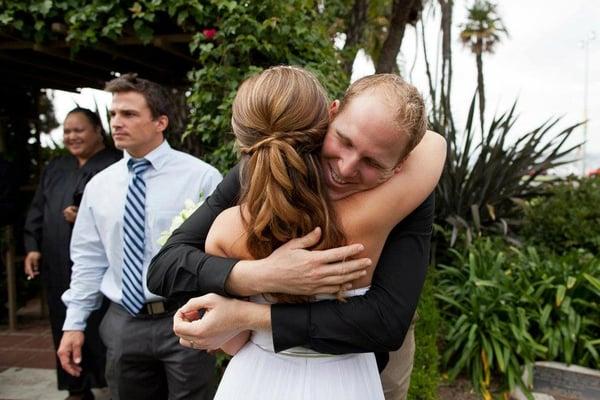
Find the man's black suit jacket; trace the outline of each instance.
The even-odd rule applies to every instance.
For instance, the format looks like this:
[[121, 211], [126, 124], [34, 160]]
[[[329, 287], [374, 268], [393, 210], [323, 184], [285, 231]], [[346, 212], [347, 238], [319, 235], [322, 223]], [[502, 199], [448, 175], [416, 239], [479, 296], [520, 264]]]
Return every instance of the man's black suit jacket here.
[[[272, 306], [271, 318], [275, 350], [279, 351], [296, 346], [306, 346], [323, 353], [334, 354], [365, 352], [389, 352], [399, 348], [411, 323], [425, 278], [429, 257], [434, 209], [434, 198], [432, 193], [417, 209], [394, 228], [388, 237], [372, 280], [371, 288], [365, 295], [348, 298], [345, 303], [332, 300], [306, 304], [276, 304]], [[221, 295], [230, 296], [225, 290], [225, 282], [232, 268], [239, 260], [211, 256], [203, 252], [206, 236], [213, 221], [222, 210], [236, 205], [240, 188], [239, 166], [235, 166], [229, 173], [203, 205], [176, 231], [152, 261], [148, 273], [148, 289], [154, 293], [169, 298], [176, 297], [185, 298], [213, 292]], [[377, 207], [377, 203], [364, 206]]]

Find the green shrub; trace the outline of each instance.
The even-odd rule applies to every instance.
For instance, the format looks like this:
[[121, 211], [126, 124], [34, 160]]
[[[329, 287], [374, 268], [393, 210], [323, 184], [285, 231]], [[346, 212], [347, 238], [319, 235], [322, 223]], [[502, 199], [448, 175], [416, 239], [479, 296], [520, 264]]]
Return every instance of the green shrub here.
[[442, 311], [450, 326], [445, 338], [446, 346], [443, 357], [445, 363], [449, 368], [448, 374], [450, 379], [454, 379], [460, 372], [466, 371], [470, 378], [474, 388], [486, 398], [490, 397], [490, 382], [492, 373], [498, 373], [500, 377], [501, 390], [511, 390], [516, 386], [523, 386], [521, 364], [530, 368], [537, 355], [544, 353], [545, 349], [534, 340], [529, 333], [530, 323], [525, 309], [519, 306], [519, 295], [512, 290], [512, 278], [505, 271], [509, 270], [508, 249], [501, 241], [487, 238], [474, 241], [465, 255], [451, 249], [455, 257], [453, 265], [440, 265], [436, 296], [440, 301]]
[[575, 250], [561, 256], [550, 254], [540, 254], [533, 246], [523, 250], [512, 249], [516, 256], [508, 273], [513, 275], [514, 289], [520, 295], [519, 305], [526, 309], [532, 324], [531, 334], [541, 344], [547, 348], [547, 352], [539, 357], [546, 360], [558, 361], [596, 368], [600, 367], [600, 359], [597, 348], [600, 344], [600, 259], [582, 250]]
[[439, 367], [440, 355], [437, 347], [439, 326], [441, 322], [441, 319], [434, 296], [434, 288], [435, 275], [430, 271], [422, 292], [418, 307], [419, 320], [416, 322], [415, 333], [416, 349], [408, 396], [408, 400], [438, 400], [437, 389], [440, 380]]
[[600, 177], [591, 177], [579, 180], [570, 180], [553, 189], [550, 196], [537, 198], [530, 202], [526, 210], [526, 220], [522, 230], [523, 236], [531, 243], [544, 246], [560, 254], [570, 251], [574, 248], [583, 248], [594, 254], [600, 254]]
[[600, 259], [582, 250], [574, 250], [564, 255], [556, 255], [550, 252], [540, 253], [533, 246], [522, 249], [507, 246], [504, 241], [497, 238], [476, 239], [463, 253], [452, 251], [454, 258], [450, 265], [441, 265], [436, 287], [444, 319], [450, 324], [445, 340], [444, 361], [448, 367], [451, 380], [463, 371], [470, 376], [473, 385], [484, 397], [489, 396], [490, 377], [496, 373], [501, 390], [511, 389], [516, 385], [524, 385], [520, 378], [523, 364], [528, 369], [535, 360], [560, 361], [598, 368], [600, 360], [598, 353], [600, 346]]

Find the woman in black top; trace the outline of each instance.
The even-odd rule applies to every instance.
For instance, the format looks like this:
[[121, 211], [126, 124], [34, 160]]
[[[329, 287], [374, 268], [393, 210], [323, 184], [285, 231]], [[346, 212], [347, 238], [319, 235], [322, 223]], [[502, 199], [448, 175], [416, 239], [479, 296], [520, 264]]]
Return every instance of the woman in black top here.
[[[86, 184], [97, 173], [121, 158], [121, 154], [106, 145], [106, 141], [99, 116], [88, 109], [78, 107], [69, 112], [64, 123], [64, 144], [70, 154], [53, 159], [44, 170], [28, 213], [25, 228], [25, 246], [27, 254], [25, 261], [25, 272], [30, 280], [39, 274], [46, 289], [49, 312], [55, 348], [59, 347], [66, 310], [61, 300], [62, 293], [69, 287], [72, 267], [69, 251], [69, 247], [73, 225], [76, 219], [78, 206]], [[86, 341], [83, 347], [82, 362], [83, 373], [77, 378], [65, 373], [57, 359], [58, 390], [69, 390], [69, 399], [94, 399], [91, 388], [107, 386], [104, 377], [105, 349], [98, 335], [98, 327], [103, 313], [100, 309], [90, 317], [86, 331]]]

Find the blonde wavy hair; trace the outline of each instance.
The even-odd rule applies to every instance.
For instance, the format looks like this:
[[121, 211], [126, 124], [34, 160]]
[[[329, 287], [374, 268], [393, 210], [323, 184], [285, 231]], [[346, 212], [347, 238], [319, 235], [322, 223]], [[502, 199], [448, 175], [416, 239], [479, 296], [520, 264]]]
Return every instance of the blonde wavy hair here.
[[[247, 248], [254, 258], [263, 258], [291, 239], [306, 235], [317, 227], [322, 229], [321, 241], [313, 248], [324, 249], [345, 244], [345, 238], [336, 216], [321, 175], [320, 152], [329, 121], [328, 110], [329, 100], [324, 89], [312, 73], [298, 67], [279, 66], [268, 69], [247, 79], [240, 87], [233, 102], [232, 126], [242, 157], [242, 190], [239, 203], [243, 206], [242, 218], [247, 232]], [[308, 297], [279, 294], [272, 294], [278, 301], [289, 302], [307, 301]]]

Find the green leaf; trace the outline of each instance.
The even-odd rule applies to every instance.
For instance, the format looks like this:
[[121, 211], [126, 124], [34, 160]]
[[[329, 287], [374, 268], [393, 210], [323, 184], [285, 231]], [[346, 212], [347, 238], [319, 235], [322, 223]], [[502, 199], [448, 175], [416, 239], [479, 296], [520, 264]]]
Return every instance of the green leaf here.
[[6, 13], [2, 13], [1, 15], [0, 13], [0, 24], [4, 25], [8, 25], [10, 23], [14, 20], [13, 16]]
[[177, 24], [179, 25], [183, 25], [184, 21], [185, 22], [189, 15], [187, 11], [184, 10], [179, 13], [177, 17]]
[[501, 372], [505, 372], [506, 368], [505, 358], [504, 357], [505, 353], [503, 348], [501, 347], [497, 341], [493, 340], [492, 339], [492, 344], [494, 348], [495, 355], [498, 362], [498, 366]]
[[490, 280], [476, 279], [474, 281], [476, 287], [490, 287], [494, 288], [497, 287], [497, 283], [493, 281]]
[[138, 15], [142, 13], [142, 7], [140, 3], [139, 2], [135, 2], [129, 9], [129, 11], [131, 11], [134, 16], [140, 16]]
[[213, 50], [214, 46], [212, 43], [204, 43], [200, 45], [199, 48], [203, 53], [209, 53]]
[[560, 306], [564, 299], [566, 291], [566, 287], [563, 285], [559, 285], [557, 288], [556, 293], [555, 300], [555, 304], [558, 308]]
[[598, 279], [594, 277], [587, 273], [583, 273], [583, 277], [599, 291], [600, 291], [600, 279]]
[[540, 318], [540, 324], [543, 329], [547, 324], [548, 320], [548, 319], [552, 310], [552, 306], [550, 304], [546, 304], [543, 309]]

